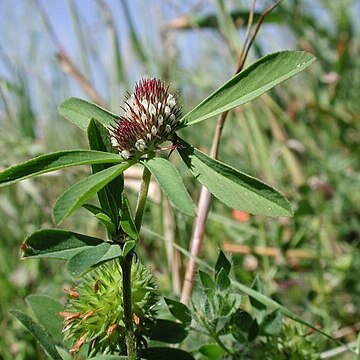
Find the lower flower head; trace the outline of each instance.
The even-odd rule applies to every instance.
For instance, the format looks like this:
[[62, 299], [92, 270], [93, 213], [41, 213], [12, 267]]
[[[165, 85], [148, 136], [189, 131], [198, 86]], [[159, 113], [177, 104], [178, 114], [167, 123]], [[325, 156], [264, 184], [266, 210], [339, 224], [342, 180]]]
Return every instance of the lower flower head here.
[[[124, 353], [126, 348], [122, 285], [122, 271], [119, 261], [113, 260], [108, 262], [85, 275], [75, 289], [67, 290], [69, 301], [65, 311], [60, 313], [64, 320], [64, 326], [63, 331], [66, 335], [66, 339], [73, 340], [73, 345], [70, 351], [73, 355], [86, 343], [90, 344], [91, 354], [102, 353]], [[138, 343], [141, 347], [144, 339], [154, 324], [155, 320], [158, 295], [155, 284], [154, 278], [141, 262], [137, 260], [131, 268], [131, 292], [135, 330], [135, 335]]]
[[111, 131], [111, 140], [114, 148], [118, 150], [123, 157], [127, 159], [135, 155], [145, 153], [157, 149], [160, 144], [169, 139], [174, 132], [179, 128], [179, 119], [181, 114], [181, 110], [178, 104], [178, 95], [169, 93], [169, 86], [166, 86], [162, 80], [151, 78], [141, 80], [135, 87], [135, 93], [127, 95], [124, 108], [124, 115], [120, 117], [118, 121]]

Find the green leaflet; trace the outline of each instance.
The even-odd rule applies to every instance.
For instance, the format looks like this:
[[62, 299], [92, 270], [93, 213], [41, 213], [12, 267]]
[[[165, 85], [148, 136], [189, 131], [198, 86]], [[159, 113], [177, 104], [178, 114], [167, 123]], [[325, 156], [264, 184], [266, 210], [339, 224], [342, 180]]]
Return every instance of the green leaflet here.
[[122, 251], [120, 245], [115, 243], [105, 242], [100, 239], [69, 231], [54, 229], [44, 229], [35, 232], [27, 237], [21, 248], [23, 252], [23, 258], [54, 258], [68, 260], [68, 269], [72, 275], [79, 275], [87, 270], [91, 267], [98, 264], [122, 256]]
[[204, 344], [206, 345], [202, 345], [198, 350], [201, 354], [205, 355], [207, 358], [215, 360], [220, 359], [222, 359], [221, 358], [225, 351], [219, 345], [215, 344]]
[[33, 312], [39, 322], [51, 336], [57, 344], [61, 344], [63, 340], [62, 327], [63, 323], [63, 319], [58, 313], [64, 310], [64, 306], [60, 302], [45, 295], [32, 294], [26, 297], [26, 302], [30, 305]]
[[35, 338], [51, 359], [58, 360], [63, 360], [57, 351], [54, 343], [50, 336], [43, 327], [35, 322], [28, 315], [21, 311], [15, 310], [10, 310], [11, 314], [19, 320]]
[[254, 99], [280, 83], [295, 75], [310, 65], [315, 61], [315, 57], [307, 52], [299, 51], [280, 51], [263, 57], [238, 74], [227, 82], [179, 120], [185, 124], [183, 126], [191, 125], [224, 112]]
[[95, 216], [104, 226], [107, 230], [110, 237], [114, 236], [116, 232], [116, 228], [112, 221], [108, 215], [104, 213], [102, 209], [98, 207], [91, 204], [84, 204], [81, 206], [90, 212], [95, 215]]
[[[119, 216], [118, 212], [121, 205], [121, 193], [123, 190], [124, 181], [122, 176], [119, 176], [98, 192], [98, 197], [101, 207], [107, 215], [111, 218], [113, 223], [116, 228], [118, 227]], [[91, 119], [87, 131], [88, 138], [90, 147], [92, 150], [96, 150], [108, 152], [117, 152], [111, 145], [108, 131], [98, 120]], [[93, 164], [92, 168], [93, 174], [102, 170], [110, 166], [107, 164]]]
[[177, 170], [169, 161], [162, 158], [154, 158], [142, 161], [142, 162], [149, 170], [156, 179], [174, 207], [185, 214], [191, 216], [195, 216], [194, 206], [191, 198], [187, 191]]
[[119, 119], [119, 115], [114, 114], [104, 109], [93, 103], [77, 98], [72, 98], [65, 100], [58, 108], [59, 113], [68, 120], [77, 126], [86, 131], [88, 127], [89, 123], [92, 118], [96, 119], [106, 127], [112, 124]]
[[123, 248], [122, 252], [122, 256], [125, 257], [129, 252], [133, 250], [136, 244], [136, 241], [132, 240], [128, 240], [130, 241], [126, 241]]
[[157, 319], [155, 328], [154, 326], [151, 331], [149, 336], [151, 340], [164, 342], [173, 344], [182, 342], [188, 334], [184, 324], [176, 322], [171, 320], [163, 319]]
[[120, 163], [124, 161], [120, 155], [100, 151], [84, 150], [66, 150], [42, 155], [4, 170], [5, 171], [0, 172], [0, 187], [3, 186], [45, 173], [72, 166], [91, 164], [105, 164], [103, 163], [111, 164]]
[[59, 224], [85, 203], [89, 199], [107, 184], [125, 171], [131, 164], [126, 162], [125, 164], [117, 165], [107, 168], [84, 179], [67, 189], [58, 199], [53, 209], [53, 218], [55, 223]]
[[184, 304], [178, 301], [165, 297], [164, 296], [164, 300], [167, 305], [170, 312], [174, 317], [182, 322], [185, 326], [189, 326], [190, 325], [192, 320], [192, 316], [190, 311], [188, 307]]
[[68, 260], [83, 250], [103, 243], [103, 240], [85, 235], [69, 231], [56, 229], [44, 229], [36, 231], [27, 237], [21, 247], [23, 254], [22, 258], [52, 258]]
[[229, 289], [230, 285], [230, 280], [226, 271], [224, 268], [221, 268], [219, 272], [217, 274], [215, 279], [216, 287], [218, 290], [224, 292]]
[[268, 185], [217, 160], [211, 158], [182, 140], [178, 139], [181, 146], [178, 150], [182, 158], [189, 169], [199, 182], [203, 185], [217, 198], [228, 206], [236, 209], [254, 214], [269, 216], [293, 216], [291, 205], [283, 195]]
[[78, 253], [69, 260], [68, 265], [68, 269], [70, 273], [74, 276], [78, 276], [85, 272], [94, 266], [105, 262], [112, 259], [120, 257], [122, 254], [121, 246], [120, 248], [119, 244], [104, 242], [96, 246], [89, 247], [85, 249]]
[[103, 213], [99, 213], [95, 215], [96, 218], [100, 220], [100, 222], [104, 225], [107, 230], [110, 237], [114, 236], [116, 232], [116, 228], [110, 217], [107, 214]]
[[215, 271], [217, 275], [219, 273], [221, 269], [224, 269], [225, 273], [228, 275], [231, 269], [231, 264], [229, 260], [228, 260], [223, 252], [224, 251], [220, 251], [217, 261], [215, 265]]

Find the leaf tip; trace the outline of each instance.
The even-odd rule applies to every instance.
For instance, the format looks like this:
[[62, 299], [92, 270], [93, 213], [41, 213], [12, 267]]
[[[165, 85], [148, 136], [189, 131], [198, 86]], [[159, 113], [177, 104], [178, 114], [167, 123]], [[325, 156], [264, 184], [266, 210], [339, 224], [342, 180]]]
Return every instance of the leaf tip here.
[[62, 115], [63, 110], [64, 110], [69, 102], [75, 98], [72, 97], [70, 98], [65, 99], [62, 103], [59, 104], [57, 108], [59, 113], [60, 114]]

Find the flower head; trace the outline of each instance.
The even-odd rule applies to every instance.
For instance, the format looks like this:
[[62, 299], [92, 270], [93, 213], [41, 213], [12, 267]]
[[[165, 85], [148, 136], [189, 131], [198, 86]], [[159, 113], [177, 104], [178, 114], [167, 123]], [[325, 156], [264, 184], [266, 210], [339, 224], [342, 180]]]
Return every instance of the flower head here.
[[151, 78], [141, 80], [135, 87], [135, 93], [127, 95], [124, 108], [124, 115], [120, 117], [117, 123], [112, 129], [111, 140], [113, 145], [121, 154], [126, 159], [138, 154], [145, 153], [157, 149], [160, 144], [169, 139], [179, 126], [179, 120], [181, 113], [181, 109], [178, 104], [178, 95], [169, 93], [169, 88], [162, 80]]
[[[66, 339], [74, 340], [70, 353], [75, 354], [84, 343], [91, 343], [91, 354], [102, 353], [123, 353], [125, 349], [125, 332], [122, 287], [122, 270], [118, 261], [114, 260], [106, 263], [85, 275], [81, 282], [72, 291], [66, 290], [69, 296], [68, 304], [64, 312], [60, 313], [64, 320], [63, 331], [66, 335]], [[158, 296], [153, 276], [148, 271], [138, 260], [131, 268], [132, 276], [131, 290], [134, 322], [136, 327], [135, 334], [140, 347], [143, 342], [143, 337], [147, 335], [155, 321], [156, 307]]]

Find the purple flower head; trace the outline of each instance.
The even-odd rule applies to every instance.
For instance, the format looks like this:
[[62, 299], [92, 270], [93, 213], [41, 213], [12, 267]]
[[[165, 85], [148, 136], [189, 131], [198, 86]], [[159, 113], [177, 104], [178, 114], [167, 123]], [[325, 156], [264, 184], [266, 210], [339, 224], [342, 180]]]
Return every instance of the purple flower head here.
[[135, 87], [135, 92], [132, 94], [127, 94], [124, 109], [124, 115], [120, 117], [116, 124], [111, 131], [111, 140], [114, 148], [118, 150], [124, 159], [150, 151], [157, 149], [160, 144], [169, 139], [179, 126], [179, 120], [181, 113], [181, 109], [178, 104], [178, 95], [169, 93], [169, 86], [166, 86], [162, 80], [151, 78], [141, 80]]

